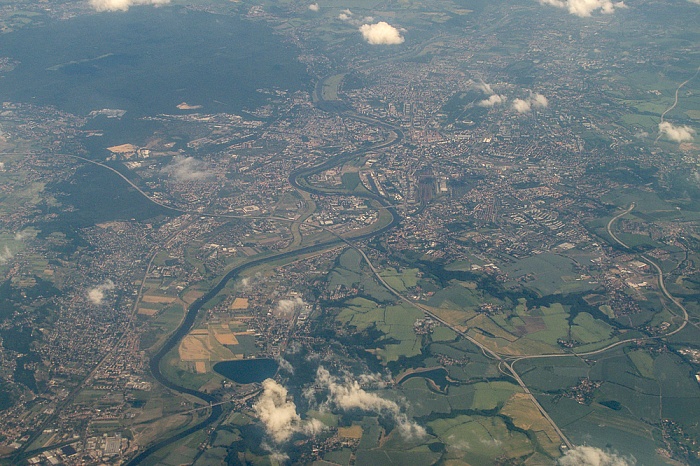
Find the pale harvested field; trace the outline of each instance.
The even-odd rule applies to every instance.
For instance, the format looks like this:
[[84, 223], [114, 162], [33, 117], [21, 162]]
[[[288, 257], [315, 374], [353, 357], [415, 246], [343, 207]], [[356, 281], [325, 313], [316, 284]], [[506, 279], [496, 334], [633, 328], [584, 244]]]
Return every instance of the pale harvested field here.
[[141, 315], [152, 316], [158, 313], [159, 311], [156, 309], [144, 308], [140, 307], [137, 312], [137, 313]]
[[219, 343], [223, 345], [239, 345], [238, 341], [235, 335], [231, 332], [222, 331], [220, 332], [216, 330], [213, 330], [214, 336]]
[[138, 148], [135, 146], [131, 144], [123, 144], [121, 145], [114, 146], [106, 148], [111, 152], [116, 153], [122, 153], [135, 152]]
[[249, 304], [249, 300], [246, 298], [236, 298], [233, 302], [230, 307], [231, 310], [243, 310], [248, 309]]
[[358, 439], [358, 440], [362, 437], [363, 431], [362, 427], [358, 425], [354, 425], [350, 427], [338, 427], [338, 436], [342, 438]]
[[166, 303], [168, 304], [173, 302], [177, 300], [177, 298], [175, 297], [164, 296], [152, 295], [145, 295], [141, 298], [143, 302], [152, 303]]
[[206, 363], [203, 361], [197, 361], [196, 363], [195, 361], [195, 366], [196, 372], [202, 374], [207, 372], [206, 369]]
[[195, 336], [187, 335], [182, 341], [178, 349], [179, 356], [182, 361], [194, 361], [209, 360], [210, 353], [201, 340]]

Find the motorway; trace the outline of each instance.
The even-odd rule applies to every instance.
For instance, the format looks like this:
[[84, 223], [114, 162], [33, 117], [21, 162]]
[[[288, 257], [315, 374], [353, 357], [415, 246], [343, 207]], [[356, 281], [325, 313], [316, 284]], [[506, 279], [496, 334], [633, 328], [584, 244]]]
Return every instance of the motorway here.
[[[323, 243], [287, 251], [253, 260], [232, 269], [208, 292], [192, 304], [180, 324], [150, 361], [150, 370], [156, 380], [173, 391], [187, 394], [201, 399], [206, 406], [197, 409], [210, 409], [209, 416], [177, 434], [157, 442], [141, 452], [127, 464], [138, 465], [159, 450], [217, 422], [222, 413], [222, 402], [209, 394], [181, 386], [168, 379], [161, 371], [162, 360], [192, 328], [202, 306], [215, 297], [231, 279], [238, 277], [245, 270], [278, 260], [290, 258], [333, 247], [340, 243], [345, 243], [360, 253], [380, 283], [397, 298], [419, 309], [427, 315], [449, 328], [478, 347], [487, 356], [499, 362], [499, 366], [507, 368], [507, 374], [515, 380], [556, 432], [567, 447], [573, 449], [573, 445], [537, 400], [513, 367], [504, 357], [442, 319], [427, 308], [406, 298], [391, 287], [381, 276], [366, 254], [355, 242], [382, 234], [397, 225], [401, 219], [395, 208], [389, 200], [373, 192], [347, 193], [311, 187], [306, 178], [371, 152], [390, 147], [402, 141], [403, 133], [399, 127], [349, 111], [341, 111], [344, 117], [354, 119], [389, 130], [391, 136], [385, 141], [362, 148], [342, 153], [313, 166], [302, 167], [289, 174], [288, 182], [296, 189], [320, 196], [344, 194], [376, 201], [392, 215], [392, 221], [379, 229], [353, 237], [343, 237], [323, 227], [316, 227], [332, 234], [334, 238]], [[63, 155], [105, 168], [120, 177], [139, 193], [154, 204], [179, 214], [191, 214], [205, 217], [273, 220], [293, 224], [297, 219], [269, 216], [256, 216], [206, 213], [170, 206], [151, 197], [123, 174], [114, 168], [100, 162], [69, 154]]]
[[[310, 176], [340, 165], [348, 161], [370, 152], [390, 147], [402, 141], [403, 133], [400, 128], [375, 119], [360, 115], [350, 111], [340, 111], [343, 116], [387, 129], [391, 135], [387, 140], [362, 148], [342, 153], [313, 166], [302, 167], [289, 174], [288, 180], [291, 186], [301, 191], [320, 196], [329, 195], [349, 195], [376, 201], [392, 215], [392, 222], [372, 232], [352, 237], [343, 237], [323, 227], [317, 227], [334, 235], [334, 239], [315, 245], [296, 249], [253, 260], [232, 269], [219, 281], [217, 285], [191, 305], [180, 325], [170, 336], [156, 354], [151, 358], [150, 369], [155, 379], [171, 390], [200, 398], [210, 410], [209, 416], [177, 434], [153, 444], [133, 458], [128, 465], [138, 465], [154, 453], [167, 446], [215, 423], [222, 413], [222, 402], [208, 394], [181, 386], [166, 378], [160, 368], [163, 359], [191, 329], [202, 306], [217, 295], [231, 279], [237, 277], [246, 270], [270, 262], [318, 251], [344, 243], [358, 251], [362, 256], [380, 283], [399, 299], [418, 308], [427, 315], [449, 328], [478, 347], [487, 356], [499, 362], [499, 366], [507, 367], [508, 374], [516, 381], [556, 432], [567, 447], [573, 448], [573, 445], [537, 400], [513, 367], [513, 362], [509, 363], [504, 357], [442, 319], [423, 305], [415, 303], [394, 290], [381, 276], [366, 254], [355, 242], [379, 235], [389, 230], [399, 223], [401, 219], [395, 208], [389, 200], [373, 192], [349, 193], [338, 191], [325, 190], [311, 186], [306, 180]], [[75, 155], [63, 154], [67, 156], [100, 166], [115, 173], [143, 196], [155, 204], [177, 213], [187, 213], [205, 217], [251, 219], [264, 219], [292, 223], [297, 220], [280, 217], [206, 213], [173, 207], [154, 199], [119, 171], [105, 164]]]

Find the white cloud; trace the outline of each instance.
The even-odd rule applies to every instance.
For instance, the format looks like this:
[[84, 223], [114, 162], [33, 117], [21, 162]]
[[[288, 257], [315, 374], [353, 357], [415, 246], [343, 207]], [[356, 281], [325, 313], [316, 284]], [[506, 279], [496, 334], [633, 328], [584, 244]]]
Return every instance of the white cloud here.
[[548, 99], [544, 95], [536, 93], [531, 93], [527, 99], [515, 99], [512, 105], [513, 109], [520, 113], [526, 113], [530, 112], [534, 108], [546, 108], [548, 105]]
[[530, 96], [530, 98], [534, 107], [539, 108], [544, 108], [548, 107], [548, 100], [544, 95], [535, 93]]
[[482, 107], [493, 107], [505, 103], [508, 97], [502, 95], [494, 94], [487, 99], [482, 100], [477, 104]]
[[668, 122], [663, 122], [659, 124], [659, 136], [664, 136], [668, 139], [680, 143], [693, 141], [696, 131], [692, 127], [685, 125], [674, 125]]
[[278, 364], [280, 368], [288, 373], [293, 375], [294, 373], [294, 368], [291, 363], [287, 360], [280, 356], [277, 359]]
[[278, 317], [282, 317], [291, 318], [295, 312], [302, 310], [306, 304], [303, 299], [299, 297], [296, 297], [292, 299], [284, 299], [279, 301], [276, 308], [274, 309], [273, 314]]
[[14, 255], [14, 254], [9, 248], [6, 244], [0, 253], [0, 264], [4, 264], [9, 261], [11, 260]]
[[615, 2], [608, 0], [539, 0], [539, 3], [543, 5], [550, 5], [560, 8], [567, 9], [569, 13], [581, 17], [590, 17], [593, 12], [600, 10], [601, 13], [608, 14], [614, 13], [616, 9], [627, 8], [623, 1]]
[[242, 291], [250, 291], [264, 276], [258, 271], [256, 274], [250, 277], [243, 277], [240, 283]]
[[582, 445], [569, 450], [565, 455], [558, 460], [557, 464], [560, 466], [632, 466], [636, 464], [636, 459], [633, 457], [622, 457], [617, 454], [608, 452], [598, 448]]
[[127, 11], [131, 6], [138, 5], [159, 5], [168, 4], [171, 0], [90, 0], [90, 5], [97, 11]]
[[299, 432], [314, 436], [325, 429], [324, 425], [316, 419], [302, 420], [297, 412], [295, 403], [287, 399], [288, 393], [286, 388], [272, 379], [266, 379], [263, 383], [263, 392], [260, 398], [253, 406], [254, 411], [263, 423], [268, 434], [278, 444], [289, 440], [293, 434]]
[[700, 0], [687, 0], [691, 3], [694, 3], [700, 5]]
[[385, 22], [381, 21], [374, 24], [363, 24], [359, 29], [363, 37], [369, 44], [378, 45], [392, 45], [404, 43], [404, 39], [401, 35], [398, 29]]
[[315, 12], [318, 12], [320, 8], [318, 3], [313, 3], [308, 6], [308, 9]]
[[495, 93], [491, 86], [483, 81], [480, 81], [480, 83], [476, 84], [476, 88], [480, 90], [486, 94], [489, 95], [495, 94]]
[[342, 20], [343, 21], [348, 21], [352, 18], [353, 14], [351, 10], [347, 9], [344, 10], [343, 9], [339, 15], [338, 14], [338, 19]]
[[23, 230], [23, 231], [16, 232], [14, 237], [15, 241], [22, 241], [28, 238], [36, 236], [36, 234], [30, 230]]
[[529, 100], [519, 99], [515, 99], [512, 104], [513, 108], [514, 109], [519, 113], [528, 113], [531, 109], [531, 104]]
[[[407, 438], [418, 437], [423, 437], [427, 434], [424, 428], [409, 419], [396, 402], [381, 397], [375, 393], [368, 392], [361, 387], [357, 379], [347, 376], [342, 379], [331, 375], [324, 367], [320, 366], [317, 370], [315, 381], [315, 386], [319, 386], [328, 390], [328, 404], [331, 404], [344, 411], [355, 409], [388, 414], [393, 418], [401, 435]], [[376, 377], [364, 378], [365, 381], [375, 381]]]
[[112, 290], [115, 288], [115, 284], [111, 280], [107, 279], [105, 282], [95, 287], [88, 290], [87, 295], [88, 299], [95, 305], [101, 305], [103, 301], [106, 291]]
[[166, 166], [160, 171], [171, 176], [178, 182], [193, 181], [202, 181], [212, 176], [214, 174], [207, 170], [206, 165], [202, 162], [192, 157], [177, 156], [174, 157], [170, 164]]

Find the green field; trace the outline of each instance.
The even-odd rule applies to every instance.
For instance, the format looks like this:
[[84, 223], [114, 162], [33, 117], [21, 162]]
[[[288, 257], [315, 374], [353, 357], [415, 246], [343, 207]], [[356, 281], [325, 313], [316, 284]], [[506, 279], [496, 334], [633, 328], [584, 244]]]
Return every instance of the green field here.
[[550, 253], [544, 253], [522, 259], [504, 268], [513, 279], [520, 279], [525, 287], [530, 288], [541, 296], [545, 296], [553, 294], [569, 294], [593, 289], [597, 286], [591, 284], [586, 280], [580, 279], [580, 272], [576, 270], [576, 264], [573, 260], [561, 255]]
[[418, 281], [418, 274], [419, 270], [417, 268], [405, 269], [400, 272], [393, 268], [387, 268], [380, 272], [380, 276], [385, 280], [390, 287], [399, 292], [407, 291], [407, 289], [415, 287]]
[[[373, 326], [385, 335], [383, 339], [377, 340], [377, 344], [384, 347], [377, 350], [377, 355], [385, 362], [397, 361], [401, 356], [410, 357], [421, 353], [421, 337], [414, 332], [413, 325], [416, 320], [423, 317], [423, 311], [404, 303], [394, 306], [382, 306], [363, 298], [354, 298], [346, 303], [346, 305], [336, 318], [339, 322], [355, 327], [359, 332]], [[391, 341], [395, 339], [399, 343], [383, 343], [383, 340]]]
[[184, 311], [183, 306], [178, 303], [172, 303], [166, 307], [154, 318], [139, 316], [139, 319], [147, 322], [151, 330], [143, 335], [140, 342], [140, 348], [147, 350], [155, 350], [162, 344], [167, 336], [177, 328], [183, 317]]
[[494, 464], [496, 457], [519, 458], [534, 452], [534, 447], [526, 435], [520, 432], [510, 431], [504, 422], [499, 417], [489, 417], [460, 415], [453, 418], [438, 419], [429, 423], [430, 430], [444, 443], [448, 446], [448, 458], [465, 461], [470, 464]]

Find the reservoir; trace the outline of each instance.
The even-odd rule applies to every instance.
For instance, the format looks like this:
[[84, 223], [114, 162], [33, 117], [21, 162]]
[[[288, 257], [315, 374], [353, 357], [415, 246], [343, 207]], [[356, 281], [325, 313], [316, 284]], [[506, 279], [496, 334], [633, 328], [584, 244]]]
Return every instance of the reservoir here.
[[217, 373], [239, 384], [258, 383], [274, 376], [278, 368], [277, 362], [273, 359], [244, 359], [240, 360], [236, 360], [220, 362], [213, 366], [213, 370]]

